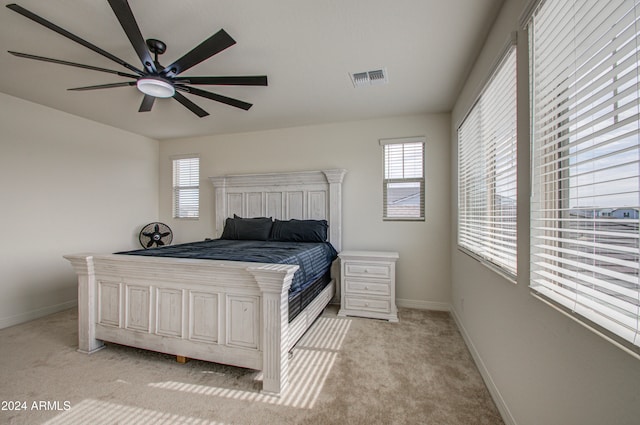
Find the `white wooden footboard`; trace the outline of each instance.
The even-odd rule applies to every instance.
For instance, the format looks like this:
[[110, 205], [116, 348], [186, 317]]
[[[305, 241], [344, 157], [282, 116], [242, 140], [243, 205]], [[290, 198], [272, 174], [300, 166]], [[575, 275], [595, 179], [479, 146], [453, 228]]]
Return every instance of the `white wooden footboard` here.
[[322, 292], [324, 296], [307, 308], [292, 324], [288, 324], [288, 290], [298, 265], [288, 265], [154, 257], [79, 254], [65, 256], [72, 264], [78, 276], [79, 312], [79, 352], [91, 353], [101, 349], [105, 341], [181, 356], [261, 370], [263, 371], [263, 392], [278, 395], [285, 389], [288, 383], [288, 351], [330, 300], [333, 295], [333, 286]]

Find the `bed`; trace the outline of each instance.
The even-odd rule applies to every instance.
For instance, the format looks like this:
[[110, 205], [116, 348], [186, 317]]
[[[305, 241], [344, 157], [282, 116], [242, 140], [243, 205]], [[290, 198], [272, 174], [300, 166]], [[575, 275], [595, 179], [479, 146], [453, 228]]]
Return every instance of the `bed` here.
[[[84, 253], [64, 256], [73, 266], [78, 278], [79, 352], [90, 353], [102, 349], [105, 341], [190, 358], [261, 370], [263, 378], [263, 394], [280, 395], [288, 386], [288, 353], [335, 295], [336, 284], [333, 276], [316, 278], [315, 295], [301, 304], [291, 321], [289, 312], [292, 284], [300, 268], [298, 264], [260, 262], [259, 258], [248, 261], [236, 261], [225, 259], [193, 258], [186, 255], [170, 256], [150, 256], [140, 252], [108, 254]], [[263, 217], [284, 222], [296, 220], [327, 222], [327, 240], [338, 253], [342, 246], [342, 183], [346, 170], [333, 169], [319, 171], [219, 176], [209, 178], [215, 189], [215, 239], [223, 238], [228, 219]], [[201, 241], [206, 245], [213, 241]]]

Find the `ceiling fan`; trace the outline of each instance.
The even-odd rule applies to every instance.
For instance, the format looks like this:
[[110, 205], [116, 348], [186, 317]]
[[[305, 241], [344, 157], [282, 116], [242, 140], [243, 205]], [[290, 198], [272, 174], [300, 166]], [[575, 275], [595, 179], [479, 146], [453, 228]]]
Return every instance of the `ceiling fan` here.
[[252, 104], [197, 88], [191, 85], [267, 86], [267, 76], [177, 76], [183, 72], [235, 44], [235, 40], [222, 29], [217, 32], [180, 58], [167, 66], [161, 66], [157, 57], [166, 51], [165, 43], [156, 39], [144, 40], [127, 0], [107, 0], [143, 65], [141, 69], [132, 65], [89, 42], [24, 8], [16, 4], [8, 4], [6, 7], [111, 60], [133, 72], [129, 73], [56, 59], [12, 51], [8, 52], [18, 57], [37, 60], [113, 74], [133, 80], [129, 81], [73, 88], [67, 90], [79, 91], [131, 86], [136, 86], [144, 95], [139, 112], [150, 111], [156, 98], [167, 98], [172, 97], [199, 117], [210, 115], [182, 94], [182, 92], [206, 98], [245, 110], [251, 108]]

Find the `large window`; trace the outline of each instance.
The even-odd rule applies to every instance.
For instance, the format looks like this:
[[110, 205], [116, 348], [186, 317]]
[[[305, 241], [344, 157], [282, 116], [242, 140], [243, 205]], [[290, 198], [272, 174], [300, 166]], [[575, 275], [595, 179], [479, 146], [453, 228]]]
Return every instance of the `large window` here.
[[199, 218], [199, 157], [184, 157], [173, 159], [173, 218]]
[[516, 73], [516, 47], [511, 45], [483, 89], [479, 97], [458, 129], [458, 246], [466, 252], [513, 278], [517, 271], [517, 161], [516, 112], [517, 108]]
[[384, 139], [379, 141], [383, 148], [383, 166], [384, 170], [383, 193], [383, 220], [425, 220], [424, 187], [425, 183], [424, 174], [424, 154], [425, 142], [423, 137], [395, 139]]
[[530, 285], [536, 295], [632, 352], [640, 353], [639, 218], [640, 195], [639, 104], [639, 63], [640, 1], [607, 0], [546, 0], [537, 7], [529, 23], [530, 45], [532, 131], [531, 267]]

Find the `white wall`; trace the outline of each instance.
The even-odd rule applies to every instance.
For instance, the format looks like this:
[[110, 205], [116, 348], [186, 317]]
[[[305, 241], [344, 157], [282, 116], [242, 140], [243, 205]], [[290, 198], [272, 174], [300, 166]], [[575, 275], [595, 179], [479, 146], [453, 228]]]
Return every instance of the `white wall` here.
[[0, 270], [2, 295], [0, 299], [0, 328], [26, 321], [77, 305], [76, 277], [71, 267], [61, 255], [85, 251], [106, 252], [137, 247], [137, 232], [143, 224], [157, 219], [158, 197], [158, 141], [139, 136], [0, 93], [0, 181], [2, 200], [0, 210]]
[[[450, 300], [449, 235], [449, 114], [437, 115], [413, 116], [282, 129], [276, 130], [165, 141], [160, 141], [160, 218], [173, 228], [176, 243], [211, 237], [214, 233], [214, 191], [208, 176], [229, 174], [343, 168], [348, 169], [343, 188], [344, 220], [343, 225], [343, 249], [395, 250], [400, 254], [397, 272], [397, 304], [448, 309]], [[426, 222], [382, 222], [382, 149], [377, 141], [382, 138], [404, 137], [426, 135]], [[172, 219], [171, 155], [198, 153], [201, 159], [201, 218], [197, 221]]]
[[488, 71], [511, 32], [517, 29], [518, 20], [528, 0], [507, 0], [459, 97], [452, 113], [452, 240], [451, 247], [452, 269], [452, 303], [453, 311], [507, 424], [573, 425], [640, 424], [640, 361], [634, 358], [531, 296], [528, 287], [528, 239], [529, 135], [527, 34], [521, 30], [518, 36], [518, 136], [519, 142], [518, 199], [518, 279], [516, 285], [507, 281], [456, 249], [456, 127], [470, 106]]

